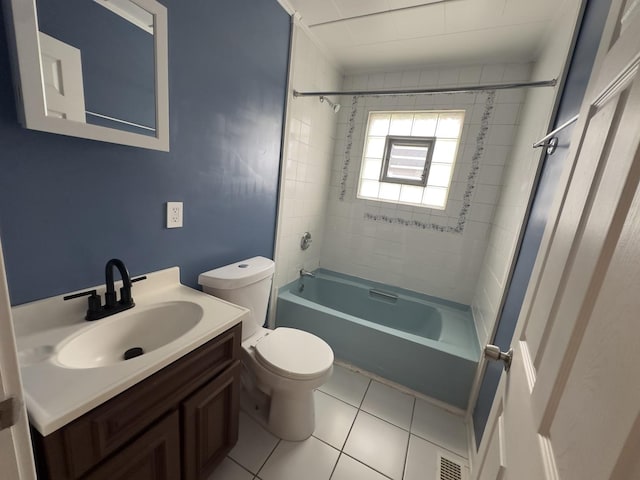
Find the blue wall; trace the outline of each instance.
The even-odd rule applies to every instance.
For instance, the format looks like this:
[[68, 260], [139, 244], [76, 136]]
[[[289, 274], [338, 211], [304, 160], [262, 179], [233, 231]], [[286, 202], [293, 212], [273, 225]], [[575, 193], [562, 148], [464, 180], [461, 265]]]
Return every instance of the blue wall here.
[[[133, 275], [178, 265], [185, 285], [196, 286], [199, 272], [253, 255], [273, 256], [280, 147], [287, 70], [289, 17], [275, 0], [161, 0], [168, 7], [171, 152], [165, 153], [26, 130], [18, 124], [10, 78], [4, 18], [0, 22], [0, 227], [12, 304], [18, 304], [103, 283], [105, 262], [112, 257], [122, 258]], [[165, 201], [184, 201], [184, 228], [165, 229]]]
[[[84, 0], [37, 0], [39, 30], [81, 51], [85, 106], [88, 111], [155, 128], [155, 84], [154, 37], [150, 34], [95, 2]], [[150, 131], [107, 121], [87, 114], [86, 122], [154, 136]]]

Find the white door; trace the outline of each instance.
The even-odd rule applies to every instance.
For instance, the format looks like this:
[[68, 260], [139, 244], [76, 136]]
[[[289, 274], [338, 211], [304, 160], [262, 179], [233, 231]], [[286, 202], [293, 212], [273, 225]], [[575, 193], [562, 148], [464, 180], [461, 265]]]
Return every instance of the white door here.
[[8, 480], [31, 480], [36, 478], [33, 462], [26, 412], [24, 405], [11, 315], [11, 311], [1, 245], [0, 242], [0, 402], [12, 396], [19, 406], [18, 421], [13, 427], [0, 430], [0, 478]]
[[47, 111], [47, 116], [51, 116], [86, 123], [81, 54], [80, 50], [39, 31], [39, 39], [43, 81], [45, 89], [45, 103]]
[[510, 371], [503, 374], [479, 451], [473, 461], [473, 479], [563, 480], [640, 479], [640, 73], [640, 0], [614, 0], [571, 146], [570, 164], [559, 184], [567, 186], [556, 198], [531, 278], [512, 344], [514, 355]]

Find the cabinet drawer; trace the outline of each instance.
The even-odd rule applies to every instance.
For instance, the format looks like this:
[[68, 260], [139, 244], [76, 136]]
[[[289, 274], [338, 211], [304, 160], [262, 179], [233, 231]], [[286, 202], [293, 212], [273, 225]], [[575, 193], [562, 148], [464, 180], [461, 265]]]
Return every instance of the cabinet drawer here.
[[239, 359], [241, 335], [241, 326], [237, 325], [219, 336], [76, 420], [48, 436], [35, 438], [36, 450], [43, 453], [48, 475], [43, 478], [60, 479], [76, 479], [131, 440], [164, 414], [178, 407], [181, 401]]

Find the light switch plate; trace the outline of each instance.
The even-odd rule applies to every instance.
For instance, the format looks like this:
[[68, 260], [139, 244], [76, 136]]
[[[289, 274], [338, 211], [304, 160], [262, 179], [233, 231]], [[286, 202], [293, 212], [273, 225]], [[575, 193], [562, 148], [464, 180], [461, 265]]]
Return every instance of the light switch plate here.
[[167, 202], [167, 228], [179, 228], [183, 227], [183, 202]]

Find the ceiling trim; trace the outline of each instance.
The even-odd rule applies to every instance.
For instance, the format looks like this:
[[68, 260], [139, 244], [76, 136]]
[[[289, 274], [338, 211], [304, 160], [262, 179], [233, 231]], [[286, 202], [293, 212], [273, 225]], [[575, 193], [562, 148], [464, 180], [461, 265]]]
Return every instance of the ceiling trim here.
[[293, 16], [296, 12], [295, 8], [293, 8], [293, 7], [288, 0], [277, 0], [278, 2], [281, 6], [289, 15]]
[[424, 7], [442, 3], [449, 3], [457, 0], [432, 0], [416, 5], [408, 6], [406, 7], [392, 8], [385, 10], [347, 17], [343, 17], [338, 19], [326, 21], [308, 25], [310, 28], [315, 27], [339, 23], [351, 20], [370, 17], [373, 17], [401, 11], [407, 11], [415, 9], [424, 8]]

